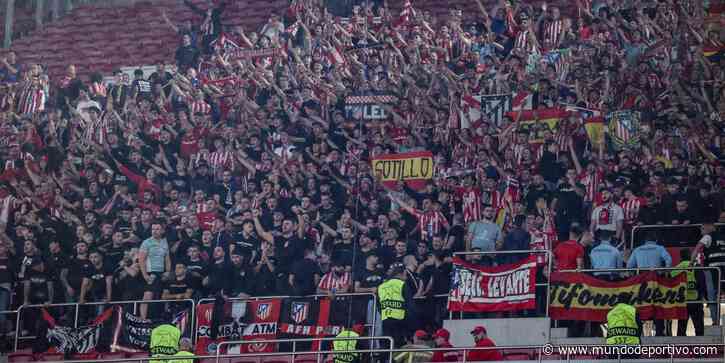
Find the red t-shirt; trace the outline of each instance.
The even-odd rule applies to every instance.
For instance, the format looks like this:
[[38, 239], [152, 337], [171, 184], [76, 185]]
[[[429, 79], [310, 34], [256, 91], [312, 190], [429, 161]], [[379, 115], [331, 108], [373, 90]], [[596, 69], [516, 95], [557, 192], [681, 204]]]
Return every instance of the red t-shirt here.
[[[468, 352], [467, 361], [473, 362], [478, 361], [496, 361], [503, 360], [503, 354], [498, 350], [474, 350]], [[496, 347], [495, 343], [489, 338], [485, 338], [476, 342], [476, 347]]]
[[559, 243], [553, 252], [555, 261], [556, 261], [557, 270], [569, 270], [577, 268], [577, 259], [584, 257], [584, 247], [575, 240], [569, 240]]
[[[448, 351], [435, 351], [431, 359], [431, 362], [458, 362], [458, 352], [454, 350]], [[445, 343], [437, 347], [440, 348], [454, 348], [450, 343]]]

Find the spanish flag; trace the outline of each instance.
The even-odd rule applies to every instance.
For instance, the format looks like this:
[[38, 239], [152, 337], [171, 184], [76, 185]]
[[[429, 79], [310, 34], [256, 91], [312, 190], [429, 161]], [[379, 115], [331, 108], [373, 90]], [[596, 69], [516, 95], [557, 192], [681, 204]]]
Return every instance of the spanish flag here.
[[716, 44], [712, 42], [709, 42], [703, 46], [703, 54], [709, 61], [714, 63], [719, 62], [722, 56], [725, 49], [725, 44]]
[[519, 129], [528, 131], [530, 136], [529, 141], [531, 143], [543, 143], [543, 132], [548, 129], [555, 134], [558, 129], [558, 124], [561, 119], [569, 116], [569, 112], [563, 109], [557, 108], [549, 108], [545, 109], [529, 110], [507, 112], [507, 115], [513, 119], [517, 118], [519, 113], [522, 113], [517, 126]]

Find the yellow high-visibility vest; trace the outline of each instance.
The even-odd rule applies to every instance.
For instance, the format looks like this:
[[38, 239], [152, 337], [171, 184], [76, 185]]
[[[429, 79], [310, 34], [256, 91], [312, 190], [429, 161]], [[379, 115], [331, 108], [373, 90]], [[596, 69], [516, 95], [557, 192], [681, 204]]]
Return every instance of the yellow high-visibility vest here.
[[405, 304], [403, 293], [404, 283], [402, 280], [393, 278], [386, 281], [378, 286], [377, 290], [381, 308], [381, 318], [383, 321], [387, 319], [404, 320], [406, 315]]
[[626, 304], [617, 304], [607, 315], [608, 326], [607, 331], [606, 343], [612, 345], [640, 345], [640, 334], [639, 327], [636, 320], [636, 309], [634, 306]]

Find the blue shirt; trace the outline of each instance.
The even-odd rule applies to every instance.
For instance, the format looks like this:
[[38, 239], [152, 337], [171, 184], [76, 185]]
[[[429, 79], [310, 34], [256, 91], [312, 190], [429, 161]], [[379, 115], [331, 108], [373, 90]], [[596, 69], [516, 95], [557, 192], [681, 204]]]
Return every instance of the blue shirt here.
[[647, 241], [646, 243], [634, 249], [627, 263], [627, 268], [641, 268], [664, 267], [671, 267], [672, 263], [672, 258], [665, 248], [659, 245], [654, 241]]
[[152, 237], [150, 237], [142, 242], [140, 249], [147, 253], [146, 262], [147, 273], [161, 273], [165, 272], [165, 262], [169, 252], [169, 247], [165, 238], [158, 240]]
[[478, 221], [470, 224], [467, 231], [472, 234], [471, 248], [480, 248], [482, 252], [495, 251], [496, 242], [501, 239], [501, 229], [496, 223]]
[[[592, 249], [590, 253], [591, 264], [593, 269], [613, 269], [622, 267], [623, 263], [621, 252], [608, 241], [601, 241], [599, 245]], [[610, 275], [614, 272], [602, 272], [600, 273], [594, 273], [594, 275]]]

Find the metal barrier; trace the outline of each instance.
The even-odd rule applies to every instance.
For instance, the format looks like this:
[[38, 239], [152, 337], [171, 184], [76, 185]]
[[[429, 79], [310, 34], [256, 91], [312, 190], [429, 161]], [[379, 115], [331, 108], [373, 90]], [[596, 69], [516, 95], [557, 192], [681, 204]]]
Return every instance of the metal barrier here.
[[[698, 228], [702, 226], [702, 224], [687, 224], [667, 225], [664, 224], [660, 225], [641, 225], [633, 226], [630, 235], [630, 248], [634, 248], [635, 235], [638, 231], [646, 229], [673, 229], [694, 228]], [[725, 223], [715, 223], [716, 228], [721, 227], [725, 227]]]
[[139, 304], [169, 303], [180, 302], [191, 303], [191, 326], [195, 328], [195, 321], [196, 305], [193, 299], [158, 299], [156, 300], [142, 300], [120, 301], [79, 303], [67, 303], [47, 304], [23, 305], [18, 308], [17, 311], [14, 342], [14, 350], [18, 350], [19, 340], [24, 339], [34, 339], [34, 336], [20, 337], [22, 329], [21, 322], [22, 310], [33, 308], [51, 308], [74, 307], [74, 328], [78, 327], [80, 308], [82, 306], [101, 306], [106, 305], [110, 306], [117, 305], [126, 305], [133, 304], [135, 313]]
[[[548, 344], [543, 346], [537, 345], [504, 346], [482, 347], [425, 348], [395, 349], [360, 349], [340, 351], [327, 350], [313, 353], [321, 355], [325, 354], [356, 353], [378, 353], [389, 354], [407, 352], [434, 352], [441, 351], [445, 352], [456, 351], [462, 352], [462, 359], [458, 362], [463, 363], [468, 362], [467, 353], [473, 351], [508, 350], [533, 350], [537, 357], [533, 359], [541, 363], [545, 356], [555, 355], [562, 357], [561, 349], [575, 346], [555, 346]], [[268, 353], [253, 353], [227, 354], [220, 356], [212, 355], [164, 356], [150, 358], [131, 358], [100, 360], [95, 360], [94, 363], [106, 363], [147, 362], [152, 359], [160, 362], [178, 359], [210, 359], [243, 358], [283, 357], [312, 354], [309, 352], [270, 352]], [[712, 347], [723, 348], [725, 344], [720, 343], [712, 344], [677, 344], [678, 347]], [[573, 355], [579, 355], [568, 350], [560, 360], [570, 362]], [[588, 348], [608, 346], [605, 344], [582, 344], [575, 347], [584, 347]], [[674, 345], [660, 344], [640, 345], [645, 348], [660, 347], [670, 347]], [[56, 363], [88, 363], [88, 360], [64, 360]], [[674, 361], [676, 353], [672, 350], [672, 354], [668, 354], [670, 362]], [[710, 358], [725, 362], [725, 349], [721, 358]], [[619, 355], [616, 360], [621, 363], [623, 358]], [[657, 359], [667, 359], [665, 358], [653, 358]]]
[[[239, 302], [254, 301], [272, 299], [306, 298], [318, 298], [329, 297], [328, 295], [318, 294], [313, 295], [301, 296], [260, 296], [245, 298], [229, 298], [225, 301], [234, 302]], [[340, 293], [333, 296], [338, 297], [372, 296], [373, 306], [377, 307], [377, 295], [374, 293]], [[374, 311], [371, 323], [371, 335], [375, 336], [375, 329], [377, 321], [377, 315]], [[215, 299], [208, 298], [198, 300], [197, 305], [212, 303], [214, 303]], [[193, 337], [193, 341], [196, 342], [198, 337], [198, 327], [193, 324], [194, 330]]]
[[[317, 362], [320, 363], [320, 356], [325, 353], [319, 352], [296, 352], [296, 343], [300, 342], [331, 341], [346, 341], [351, 340], [356, 341], [383, 340], [387, 340], [391, 349], [394, 345], [393, 337], [387, 336], [378, 337], [372, 336], [359, 336], [357, 337], [331, 337], [311, 338], [289, 339], [256, 340], [246, 341], [225, 341], [218, 344], [216, 355], [216, 362], [218, 363], [221, 357], [226, 357], [226, 354], [221, 356], [222, 347], [229, 345], [241, 345], [250, 344], [269, 343], [273, 344], [278, 343], [292, 343], [292, 353], [299, 353], [308, 355], [315, 354], [317, 357]], [[291, 363], [294, 363], [296, 354], [293, 354]], [[389, 363], [392, 363], [392, 354], [389, 359]], [[337, 353], [342, 353], [341, 351], [337, 351]]]
[[[546, 273], [547, 279], [547, 283], [535, 283], [535, 286], [547, 286], [547, 295], [545, 309], [545, 317], [549, 317], [549, 303], [550, 285], [548, 278], [551, 274], [553, 263], [553, 255], [552, 251], [548, 250], [512, 250], [510, 251], [493, 251], [485, 252], [481, 251], [477, 252], [458, 252], [454, 253], [454, 256], [481, 255], [515, 254], [528, 254], [533, 253], [542, 254], [546, 254], [548, 259]], [[449, 317], [452, 321], [454, 315], [449, 310]], [[450, 297], [450, 290], [449, 295]]]
[[[685, 268], [681, 267], [658, 267], [656, 268], [627, 268], [605, 269], [591, 269], [569, 270], [561, 270], [558, 272], [567, 272], [590, 273], [599, 272], [603, 273], [610, 272], [636, 272], [637, 275], [641, 272], [658, 271], [675, 271], [696, 270], [712, 270], [716, 271], [717, 280], [721, 281], [721, 270], [717, 267], [689, 267]], [[699, 302], [705, 304], [716, 304], [717, 318], [719, 322], [721, 313], [720, 308], [719, 298], [721, 291], [721, 286], [718, 282], [716, 290], [716, 300], [699, 300], [693, 302]]]

